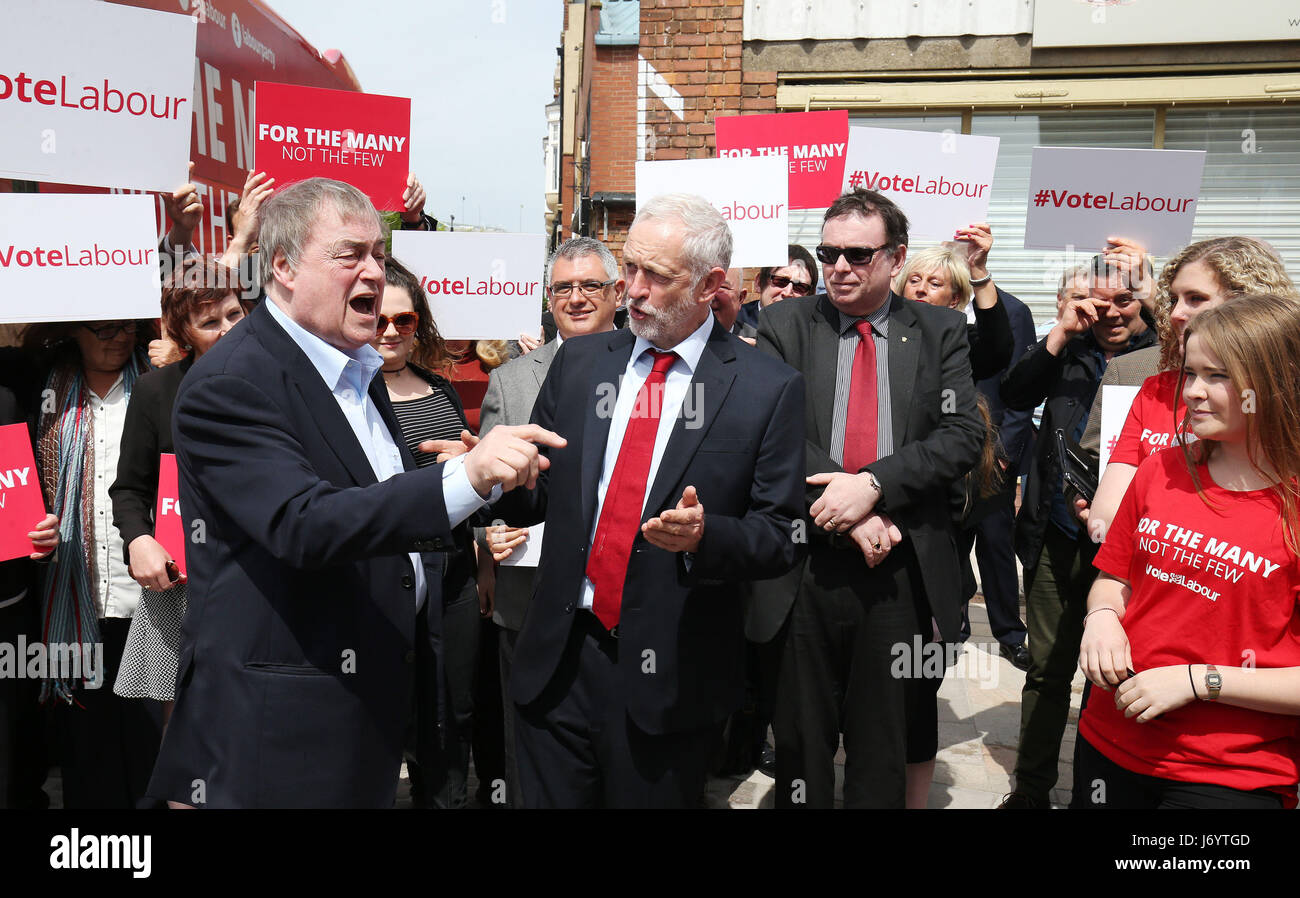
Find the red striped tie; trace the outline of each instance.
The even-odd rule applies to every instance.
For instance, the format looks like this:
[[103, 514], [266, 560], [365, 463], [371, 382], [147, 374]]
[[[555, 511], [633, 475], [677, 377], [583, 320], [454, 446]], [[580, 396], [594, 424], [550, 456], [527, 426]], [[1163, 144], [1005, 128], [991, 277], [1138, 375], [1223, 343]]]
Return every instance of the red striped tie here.
[[855, 324], [860, 337], [853, 361], [844, 440], [843, 467], [846, 472], [856, 473], [863, 467], [877, 460], [877, 403], [876, 356], [870, 323], [864, 319]]
[[624, 587], [632, 546], [639, 531], [648, 478], [659, 425], [666, 373], [677, 357], [677, 353], [649, 350], [654, 359], [652, 371], [640, 388], [620, 446], [613, 474], [607, 488], [586, 572], [594, 587], [593, 611], [607, 629], [612, 630], [618, 624]]

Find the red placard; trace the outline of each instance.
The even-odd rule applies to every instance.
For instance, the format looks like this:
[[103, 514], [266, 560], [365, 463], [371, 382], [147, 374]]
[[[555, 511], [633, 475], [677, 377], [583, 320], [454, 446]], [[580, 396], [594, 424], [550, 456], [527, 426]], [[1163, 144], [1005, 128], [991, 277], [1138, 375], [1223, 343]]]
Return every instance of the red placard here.
[[715, 122], [717, 153], [719, 158], [737, 156], [784, 155], [789, 163], [789, 210], [826, 208], [840, 195], [848, 140], [848, 113], [844, 110], [826, 111], [716, 117]]
[[0, 562], [30, 556], [36, 549], [26, 535], [47, 515], [32, 451], [29, 431], [26, 425], [20, 423], [0, 427]]
[[402, 197], [409, 171], [410, 99], [258, 81], [256, 85], [255, 169], [270, 173], [280, 187], [317, 175], [347, 182], [368, 195], [378, 210], [403, 211]]
[[176, 563], [182, 575], [187, 575], [185, 552], [185, 529], [179, 506], [178, 474], [176, 456], [170, 453], [161, 453], [160, 458], [156, 508], [155, 513], [155, 539], [171, 556]]

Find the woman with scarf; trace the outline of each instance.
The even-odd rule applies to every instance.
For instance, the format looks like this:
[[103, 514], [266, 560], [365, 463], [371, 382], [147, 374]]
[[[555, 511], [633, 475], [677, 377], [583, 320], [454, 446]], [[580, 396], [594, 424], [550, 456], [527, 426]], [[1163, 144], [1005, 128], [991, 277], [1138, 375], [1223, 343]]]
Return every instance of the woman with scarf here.
[[128, 401], [138, 376], [149, 368], [145, 349], [153, 328], [141, 321], [113, 321], [42, 323], [29, 326], [24, 335], [30, 407], [35, 413], [36, 461], [47, 506], [60, 519], [59, 548], [39, 582], [41, 636], [45, 644], [93, 646], [80, 670], [52, 670], [42, 686], [41, 700], [53, 706], [54, 749], [62, 770], [65, 808], [127, 808], [149, 805], [144, 794], [161, 738], [161, 707], [155, 702], [131, 700], [114, 695], [111, 689], [140, 591], [128, 571], [120, 534], [113, 524], [108, 490], [115, 478]]

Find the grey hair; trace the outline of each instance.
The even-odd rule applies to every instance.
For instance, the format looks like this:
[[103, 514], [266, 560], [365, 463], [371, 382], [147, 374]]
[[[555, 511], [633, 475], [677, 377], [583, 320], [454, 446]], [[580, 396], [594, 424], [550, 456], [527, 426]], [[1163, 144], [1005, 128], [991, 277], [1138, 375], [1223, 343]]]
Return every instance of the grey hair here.
[[714, 268], [730, 270], [733, 245], [732, 233], [727, 222], [716, 208], [702, 197], [693, 194], [677, 193], [657, 196], [646, 202], [636, 213], [632, 226], [643, 220], [676, 219], [683, 224], [685, 231], [682, 242], [684, 260], [690, 268], [694, 287]]
[[1092, 265], [1088, 264], [1080, 264], [1066, 269], [1063, 273], [1058, 283], [1057, 292], [1058, 299], [1063, 295], [1066, 288], [1072, 281], [1079, 279], [1088, 280], [1091, 276]]
[[264, 286], [272, 280], [272, 262], [277, 252], [282, 253], [290, 266], [297, 271], [301, 253], [315, 222], [324, 215], [326, 203], [343, 219], [369, 219], [374, 221], [381, 233], [385, 233], [383, 220], [366, 195], [351, 185], [337, 180], [315, 177], [298, 182], [274, 192], [261, 207], [258, 236], [261, 282]]
[[584, 236], [571, 238], [563, 243], [551, 254], [546, 267], [546, 285], [550, 284], [554, 266], [557, 260], [562, 258], [572, 261], [592, 255], [597, 256], [602, 264], [608, 280], [617, 280], [619, 271], [617, 261], [610, 250], [600, 241], [594, 238]]

